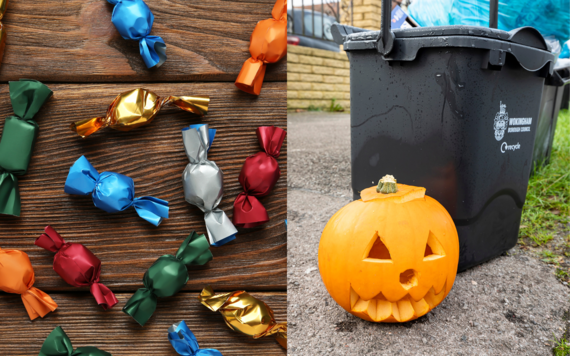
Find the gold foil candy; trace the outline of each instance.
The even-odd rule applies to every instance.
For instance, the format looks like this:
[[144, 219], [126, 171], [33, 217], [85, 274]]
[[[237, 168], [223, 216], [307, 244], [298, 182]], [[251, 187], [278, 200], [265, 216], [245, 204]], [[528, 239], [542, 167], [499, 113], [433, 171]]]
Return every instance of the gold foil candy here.
[[128, 131], [150, 123], [163, 106], [167, 104], [201, 116], [207, 114], [210, 99], [206, 96], [169, 96], [165, 98], [160, 97], [154, 93], [145, 89], [139, 88], [119, 94], [114, 100], [108, 108], [106, 116], [89, 119], [80, 120], [71, 124], [70, 129], [84, 138], [92, 134], [102, 128], [109, 127], [116, 130], [124, 131]]
[[207, 286], [203, 290], [199, 296], [200, 302], [214, 312], [217, 311], [221, 313], [226, 323], [231, 329], [245, 334], [251, 336], [255, 339], [271, 335], [275, 335], [276, 339], [282, 347], [287, 348], [287, 323], [276, 323], [272, 309], [264, 302], [255, 298], [245, 291], [239, 291], [215, 294], [211, 287]]

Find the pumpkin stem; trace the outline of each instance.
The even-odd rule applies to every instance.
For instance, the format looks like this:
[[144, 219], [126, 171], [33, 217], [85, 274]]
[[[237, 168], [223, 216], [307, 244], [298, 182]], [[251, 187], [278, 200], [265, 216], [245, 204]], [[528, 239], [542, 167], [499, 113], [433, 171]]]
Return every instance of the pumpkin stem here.
[[378, 193], [388, 194], [392, 193], [396, 193], [398, 190], [397, 186], [397, 182], [394, 176], [390, 175], [385, 175], [379, 182], [377, 187], [376, 190]]

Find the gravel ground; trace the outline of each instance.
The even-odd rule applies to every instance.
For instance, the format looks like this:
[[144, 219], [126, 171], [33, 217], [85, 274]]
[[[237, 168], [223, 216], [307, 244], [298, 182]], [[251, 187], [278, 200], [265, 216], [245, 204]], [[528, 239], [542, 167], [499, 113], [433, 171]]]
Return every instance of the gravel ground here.
[[439, 307], [418, 320], [402, 324], [384, 324], [367, 322], [351, 315], [338, 306], [328, 294], [318, 273], [317, 252], [321, 232], [329, 218], [339, 209], [351, 200], [350, 175], [349, 114], [303, 113], [288, 115], [288, 187], [288, 321], [289, 328], [288, 351], [290, 355], [536, 355], [551, 355], [554, 336], [559, 338], [568, 327], [570, 290], [554, 277], [554, 268], [543, 263], [516, 247], [507, 254], [458, 275], [451, 293]]

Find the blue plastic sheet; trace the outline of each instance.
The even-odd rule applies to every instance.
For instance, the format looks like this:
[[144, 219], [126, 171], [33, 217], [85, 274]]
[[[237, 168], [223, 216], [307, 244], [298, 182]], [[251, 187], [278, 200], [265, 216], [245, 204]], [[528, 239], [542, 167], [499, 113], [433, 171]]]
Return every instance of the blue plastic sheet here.
[[408, 6], [408, 15], [418, 23], [421, 27], [440, 26], [445, 26], [450, 25], [449, 13], [450, 13], [453, 0], [415, 0]]
[[[544, 36], [555, 36], [562, 44], [570, 39], [570, 0], [546, 0], [542, 1], [530, 0], [504, 0], [499, 2], [498, 28], [506, 31], [527, 26], [531, 26], [537, 29]], [[421, 27], [430, 26], [465, 25], [489, 27], [489, 0], [415, 0], [409, 7], [409, 14]]]

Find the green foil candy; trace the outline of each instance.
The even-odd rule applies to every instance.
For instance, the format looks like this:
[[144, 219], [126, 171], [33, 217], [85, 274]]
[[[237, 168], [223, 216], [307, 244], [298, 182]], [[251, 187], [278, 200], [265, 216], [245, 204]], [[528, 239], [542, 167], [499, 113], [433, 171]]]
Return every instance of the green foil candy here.
[[33, 118], [46, 101], [51, 97], [52, 91], [42, 83], [34, 80], [22, 79], [16, 82], [9, 82], [10, 98], [15, 115], [6, 118], [0, 142], [0, 214], [20, 216], [20, 199], [17, 176], [26, 174], [35, 139], [38, 133], [39, 128]]
[[113, 356], [109, 353], [101, 350], [95, 347], [83, 347], [77, 348], [74, 352], [70, 339], [59, 325], [51, 332], [44, 342], [40, 351], [39, 356]]
[[145, 324], [155, 311], [158, 297], [169, 297], [174, 295], [180, 291], [189, 280], [187, 265], [204, 265], [213, 258], [207, 238], [203, 235], [192, 232], [186, 239], [181, 246], [175, 256], [169, 255], [164, 255], [157, 259], [153, 264], [146, 272], [143, 278], [144, 288], [139, 289], [129, 300], [123, 308], [123, 312], [131, 316], [142, 326]]

